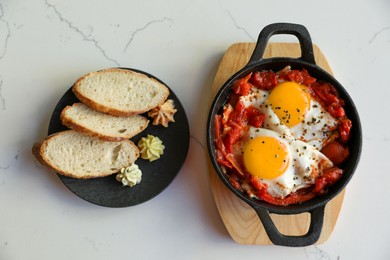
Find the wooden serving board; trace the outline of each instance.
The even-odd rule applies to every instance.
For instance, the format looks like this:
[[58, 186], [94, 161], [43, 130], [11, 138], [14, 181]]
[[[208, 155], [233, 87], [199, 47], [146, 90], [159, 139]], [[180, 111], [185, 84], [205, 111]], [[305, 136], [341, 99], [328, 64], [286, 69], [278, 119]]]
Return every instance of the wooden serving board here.
[[[262, 224], [254, 210], [236, 196], [222, 183], [209, 160], [209, 174], [210, 184], [217, 208], [224, 224], [233, 240], [240, 244], [247, 244], [268, 245], [272, 244], [267, 235]], [[255, 47], [255, 43], [236, 43], [229, 47], [223, 57], [216, 74], [214, 82], [212, 86], [212, 100], [220, 88], [229, 77], [246, 65]], [[279, 231], [285, 235], [302, 235], [307, 232], [310, 224], [310, 213], [303, 213], [296, 215], [283, 215], [271, 214], [271, 217]], [[320, 244], [326, 241], [330, 236], [335, 226], [344, 199], [345, 189], [340, 194], [328, 203], [325, 208], [325, 214], [323, 227], [321, 235], [316, 244]], [[264, 58], [275, 57], [300, 57], [300, 47], [298, 43], [269, 43], [265, 51]], [[326, 59], [318, 47], [315, 45], [313, 46], [316, 64], [331, 74], [333, 74]]]

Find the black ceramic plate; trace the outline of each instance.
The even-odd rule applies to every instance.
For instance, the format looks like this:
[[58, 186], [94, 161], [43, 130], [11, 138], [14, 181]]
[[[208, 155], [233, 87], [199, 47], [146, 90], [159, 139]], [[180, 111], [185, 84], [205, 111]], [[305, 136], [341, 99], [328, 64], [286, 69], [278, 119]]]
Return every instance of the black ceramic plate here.
[[[136, 145], [142, 137], [151, 134], [160, 138], [165, 146], [164, 154], [156, 161], [150, 162], [141, 158], [137, 159], [136, 163], [142, 171], [142, 179], [141, 183], [132, 187], [123, 187], [115, 178], [116, 174], [106, 177], [82, 180], [68, 177], [58, 174], [58, 176], [67, 188], [81, 198], [91, 203], [102, 206], [111, 207], [124, 207], [133, 206], [148, 201], [164, 190], [174, 179], [178, 173], [186, 158], [189, 146], [189, 128], [188, 121], [183, 106], [170, 88], [170, 94], [169, 99], [173, 99], [177, 110], [174, 116], [176, 122], [170, 122], [168, 128], [159, 125], [155, 126], [150, 122], [148, 127], [142, 132], [131, 139]], [[49, 126], [48, 134], [50, 134], [69, 129], [61, 124], [60, 115], [63, 108], [76, 102], [80, 102], [75, 96], [70, 88], [61, 98], [55, 108], [50, 121]], [[147, 73], [134, 69], [130, 69], [142, 73], [163, 83], [162, 81]]]

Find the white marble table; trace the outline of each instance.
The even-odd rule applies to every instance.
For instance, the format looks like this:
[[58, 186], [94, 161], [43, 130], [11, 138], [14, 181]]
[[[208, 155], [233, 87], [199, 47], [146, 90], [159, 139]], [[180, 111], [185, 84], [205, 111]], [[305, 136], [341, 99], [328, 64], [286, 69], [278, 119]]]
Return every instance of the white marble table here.
[[[390, 174], [390, 122], [388, 114], [390, 110], [390, 61], [390, 2], [385, 0], [363, 1], [189, 1], [84, 1], [32, 0], [28, 1], [0, 1], [0, 8], [0, 238], [0, 259], [236, 259], [240, 257], [261, 259], [390, 259], [389, 243], [390, 239]], [[208, 183], [205, 141], [205, 128], [212, 81], [223, 53], [234, 42], [254, 42], [260, 30], [266, 25], [274, 22], [291, 22], [304, 24], [311, 33], [313, 41], [319, 46], [327, 57], [336, 77], [350, 93], [359, 110], [363, 128], [363, 151], [360, 164], [348, 187], [342, 210], [334, 232], [328, 241], [321, 245], [302, 248], [287, 248], [275, 246], [245, 246], [236, 244], [229, 236], [217, 212]], [[188, 157], [176, 179], [165, 191], [152, 200], [134, 207], [114, 209], [95, 206], [80, 199], [65, 188], [56, 175], [39, 165], [31, 155], [31, 144], [46, 135], [51, 112], [61, 96], [71, 85], [76, 78], [90, 71], [117, 66], [136, 68], [150, 72], [167, 83], [182, 101], [189, 120], [191, 135]], [[273, 41], [295, 41], [294, 37], [277, 37]]]

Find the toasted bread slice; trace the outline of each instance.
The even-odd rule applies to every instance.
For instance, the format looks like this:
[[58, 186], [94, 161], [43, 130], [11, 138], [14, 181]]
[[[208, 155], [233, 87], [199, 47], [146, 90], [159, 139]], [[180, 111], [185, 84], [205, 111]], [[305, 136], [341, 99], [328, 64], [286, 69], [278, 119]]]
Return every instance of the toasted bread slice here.
[[127, 117], [118, 117], [102, 113], [90, 108], [82, 103], [75, 103], [71, 106], [67, 106], [63, 110], [60, 117], [63, 124], [70, 128], [81, 132], [90, 136], [98, 138], [105, 141], [118, 141], [131, 138], [142, 131], [148, 126], [149, 120], [143, 116], [139, 115], [135, 115]]
[[163, 84], [158, 81], [143, 74], [129, 70], [123, 69], [107, 69], [90, 73], [78, 79], [73, 86], [73, 91], [77, 98], [89, 107], [101, 112], [116, 116], [127, 116], [144, 113], [159, 105], [163, 104], [169, 95], [169, 89]]
[[129, 140], [125, 140], [118, 142], [106, 142], [93, 137], [88, 136], [73, 130], [66, 130], [49, 136], [39, 142], [34, 144], [32, 151], [36, 158], [44, 165], [62, 175], [75, 178], [86, 179], [107, 176], [119, 172], [121, 168], [131, 165], [139, 156], [139, 151], [137, 146]]

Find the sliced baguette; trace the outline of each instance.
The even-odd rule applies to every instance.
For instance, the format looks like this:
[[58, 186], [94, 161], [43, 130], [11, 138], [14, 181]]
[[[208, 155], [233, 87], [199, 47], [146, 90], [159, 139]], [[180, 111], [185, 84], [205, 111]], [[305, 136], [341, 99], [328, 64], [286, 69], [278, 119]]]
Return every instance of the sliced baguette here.
[[152, 78], [150, 78], [143, 74], [129, 70], [123, 69], [117, 69], [107, 69], [90, 73], [78, 79], [73, 86], [73, 91], [77, 98], [85, 104], [90, 107], [101, 112], [117, 116], [127, 116], [144, 113], [159, 105], [163, 104], [169, 95], [169, 89], [163, 84]]
[[75, 103], [71, 106], [64, 107], [60, 117], [63, 124], [68, 127], [93, 137], [96, 137], [105, 141], [121, 141], [119, 140], [129, 139], [142, 131], [148, 126], [149, 120], [143, 116], [139, 115], [135, 115], [127, 117], [118, 117], [102, 113], [90, 108], [82, 103]]
[[66, 130], [49, 136], [39, 142], [35, 143], [32, 149], [33, 153], [39, 162], [60, 174], [70, 177], [84, 179], [108, 176], [120, 171], [121, 168], [131, 165], [139, 156], [139, 151], [137, 146], [129, 140], [117, 142], [106, 142], [83, 134], [73, 130]]

